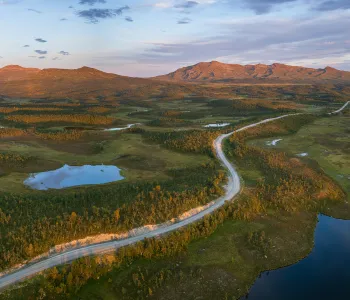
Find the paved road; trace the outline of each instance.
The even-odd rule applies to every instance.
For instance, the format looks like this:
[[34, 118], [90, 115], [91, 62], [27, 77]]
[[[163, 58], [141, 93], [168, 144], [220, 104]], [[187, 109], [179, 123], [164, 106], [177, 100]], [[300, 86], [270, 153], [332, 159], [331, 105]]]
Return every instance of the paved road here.
[[259, 125], [290, 116], [299, 114], [291, 114], [273, 118], [267, 119], [241, 128], [233, 132], [219, 136], [214, 142], [214, 147], [218, 158], [221, 162], [228, 172], [228, 182], [225, 188], [225, 195], [217, 199], [213, 205], [197, 214], [192, 216], [177, 223], [162, 227], [152, 231], [122, 240], [113, 241], [91, 245], [69, 251], [49, 257], [39, 262], [29, 265], [4, 276], [0, 277], [0, 290], [52, 267], [64, 264], [85, 256], [96, 255], [110, 252], [122, 247], [136, 243], [146, 238], [151, 238], [168, 233], [195, 222], [210, 214], [225, 204], [226, 201], [230, 201], [239, 193], [241, 188], [239, 176], [233, 165], [226, 158], [222, 149], [223, 140], [224, 140], [234, 133], [242, 131]]

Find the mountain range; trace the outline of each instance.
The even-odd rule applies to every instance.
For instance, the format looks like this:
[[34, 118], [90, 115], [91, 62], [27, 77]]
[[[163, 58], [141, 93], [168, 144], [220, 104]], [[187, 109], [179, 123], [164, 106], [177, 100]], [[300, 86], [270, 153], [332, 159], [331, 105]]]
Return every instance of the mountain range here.
[[220, 82], [240, 80], [255, 80], [276, 81], [276, 80], [293, 82], [310, 81], [308, 82], [341, 81], [350, 81], [350, 72], [342, 71], [329, 67], [322, 69], [315, 69], [302, 67], [292, 66], [276, 63], [269, 65], [262, 64], [252, 65], [226, 64], [215, 61], [210, 62], [202, 62], [195, 65], [182, 68], [175, 71], [169, 74], [155, 77], [154, 79], [181, 82]]
[[328, 84], [342, 83], [343, 84], [350, 85], [350, 72], [342, 71], [329, 67], [322, 69], [316, 69], [279, 64], [265, 65], [261, 64], [253, 65], [226, 64], [215, 61], [210, 62], [202, 62], [192, 66], [181, 68], [169, 74], [150, 78], [139, 78], [123, 76], [111, 73], [107, 73], [93, 68], [85, 67], [77, 69], [47, 69], [25, 68], [16, 65], [12, 65], [0, 68], [0, 93], [1, 97], [34, 98], [61, 98], [96, 99], [96, 97], [103, 97], [113, 99], [121, 95], [125, 98], [129, 95], [135, 98], [156, 95], [166, 97], [170, 95], [181, 95], [190, 94], [194, 88], [192, 84], [223, 83], [269, 83]]

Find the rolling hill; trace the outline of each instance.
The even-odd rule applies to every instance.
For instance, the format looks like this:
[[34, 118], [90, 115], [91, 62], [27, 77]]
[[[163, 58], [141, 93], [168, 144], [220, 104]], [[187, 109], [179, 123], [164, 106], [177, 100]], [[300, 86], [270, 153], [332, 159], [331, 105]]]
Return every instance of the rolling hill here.
[[[300, 94], [296, 87], [291, 87], [282, 91], [259, 87], [256, 83], [268, 84], [285, 83], [292, 85], [299, 84], [310, 87], [301, 88], [304, 95], [314, 94], [323, 95], [333, 95], [341, 93], [342, 97], [346, 94], [350, 84], [350, 72], [341, 71], [328, 67], [324, 69], [315, 69], [290, 66], [281, 64], [265, 65], [239, 65], [225, 64], [213, 61], [208, 63], [200, 63], [193, 66], [182, 68], [170, 74], [151, 78], [137, 78], [108, 73], [88, 67], [84, 67], [77, 69], [45, 69], [25, 68], [13, 65], [0, 68], [0, 98], [61, 99], [70, 99], [99, 101], [102, 99], [107, 101], [111, 100], [130, 99], [138, 100], [154, 98], [163, 99], [179, 99], [190, 96], [222, 98], [233, 94], [229, 83], [251, 85], [250, 89], [236, 89], [236, 95], [249, 95], [253, 96], [257, 93], [256, 89], [263, 90], [272, 97], [288, 94]], [[224, 91], [222, 86], [214, 83], [225, 83], [228, 90]], [[338, 83], [342, 83], [341, 87], [333, 87]], [[201, 84], [213, 83], [205, 87]]]
[[[151, 79], [134, 78], [103, 72], [93, 68], [85, 67], [77, 69], [29, 69], [18, 66], [8, 66], [0, 69], [0, 95], [15, 98], [15, 97], [36, 98], [65, 98], [90, 99], [99, 96], [109, 97], [117, 94], [117, 92], [138, 89], [155, 83]], [[160, 85], [157, 82], [155, 85]]]

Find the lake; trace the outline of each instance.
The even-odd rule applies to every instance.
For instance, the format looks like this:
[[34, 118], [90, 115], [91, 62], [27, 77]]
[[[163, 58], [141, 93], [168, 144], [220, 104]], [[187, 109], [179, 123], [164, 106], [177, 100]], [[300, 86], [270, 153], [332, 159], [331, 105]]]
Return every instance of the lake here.
[[320, 215], [315, 234], [315, 245], [313, 251], [308, 257], [297, 263], [291, 266], [272, 271], [262, 273], [260, 278], [258, 278], [252, 287], [247, 298], [250, 299], [281, 299], [285, 300], [306, 299], [350, 299], [350, 221], [346, 221], [332, 218], [326, 216]]
[[24, 182], [25, 185], [33, 189], [39, 190], [58, 189], [62, 189], [75, 186], [90, 185], [95, 185], [109, 183], [124, 179], [124, 177], [120, 175], [120, 169], [115, 166], [96, 165], [96, 166], [87, 165], [81, 166], [73, 166], [65, 165], [61, 168], [56, 170], [32, 174]]

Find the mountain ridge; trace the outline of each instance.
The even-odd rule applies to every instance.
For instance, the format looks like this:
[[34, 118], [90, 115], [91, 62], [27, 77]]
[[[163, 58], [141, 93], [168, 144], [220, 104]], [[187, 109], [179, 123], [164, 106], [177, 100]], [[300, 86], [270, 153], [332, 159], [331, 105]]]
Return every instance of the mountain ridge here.
[[342, 71], [329, 67], [322, 69], [316, 69], [292, 66], [277, 63], [270, 65], [259, 64], [253, 65], [224, 64], [216, 61], [208, 63], [204, 62], [191, 66], [182, 68], [166, 75], [148, 78], [129, 77], [105, 72], [89, 67], [83, 67], [76, 69], [60, 69], [50, 68], [46, 69], [26, 68], [15, 65], [11, 65], [0, 69], [0, 97], [45, 99], [79, 99], [84, 100], [129, 98], [137, 99], [155, 97], [166, 98], [183, 97], [194, 94], [203, 94], [202, 86], [198, 88], [194, 85], [218, 83], [251, 85], [260, 84], [317, 85], [322, 86], [338, 84], [350, 86], [350, 72]]
[[271, 80], [294, 81], [350, 81], [350, 72], [338, 70], [329, 66], [317, 69], [298, 66], [294, 66], [278, 63], [274, 63], [270, 65], [262, 64], [251, 65], [227, 64], [216, 61], [212, 61], [210, 62], [201, 62], [191, 66], [181, 68], [168, 74], [153, 77], [153, 79], [166, 81], [187, 82], [218, 82], [240, 80]]

